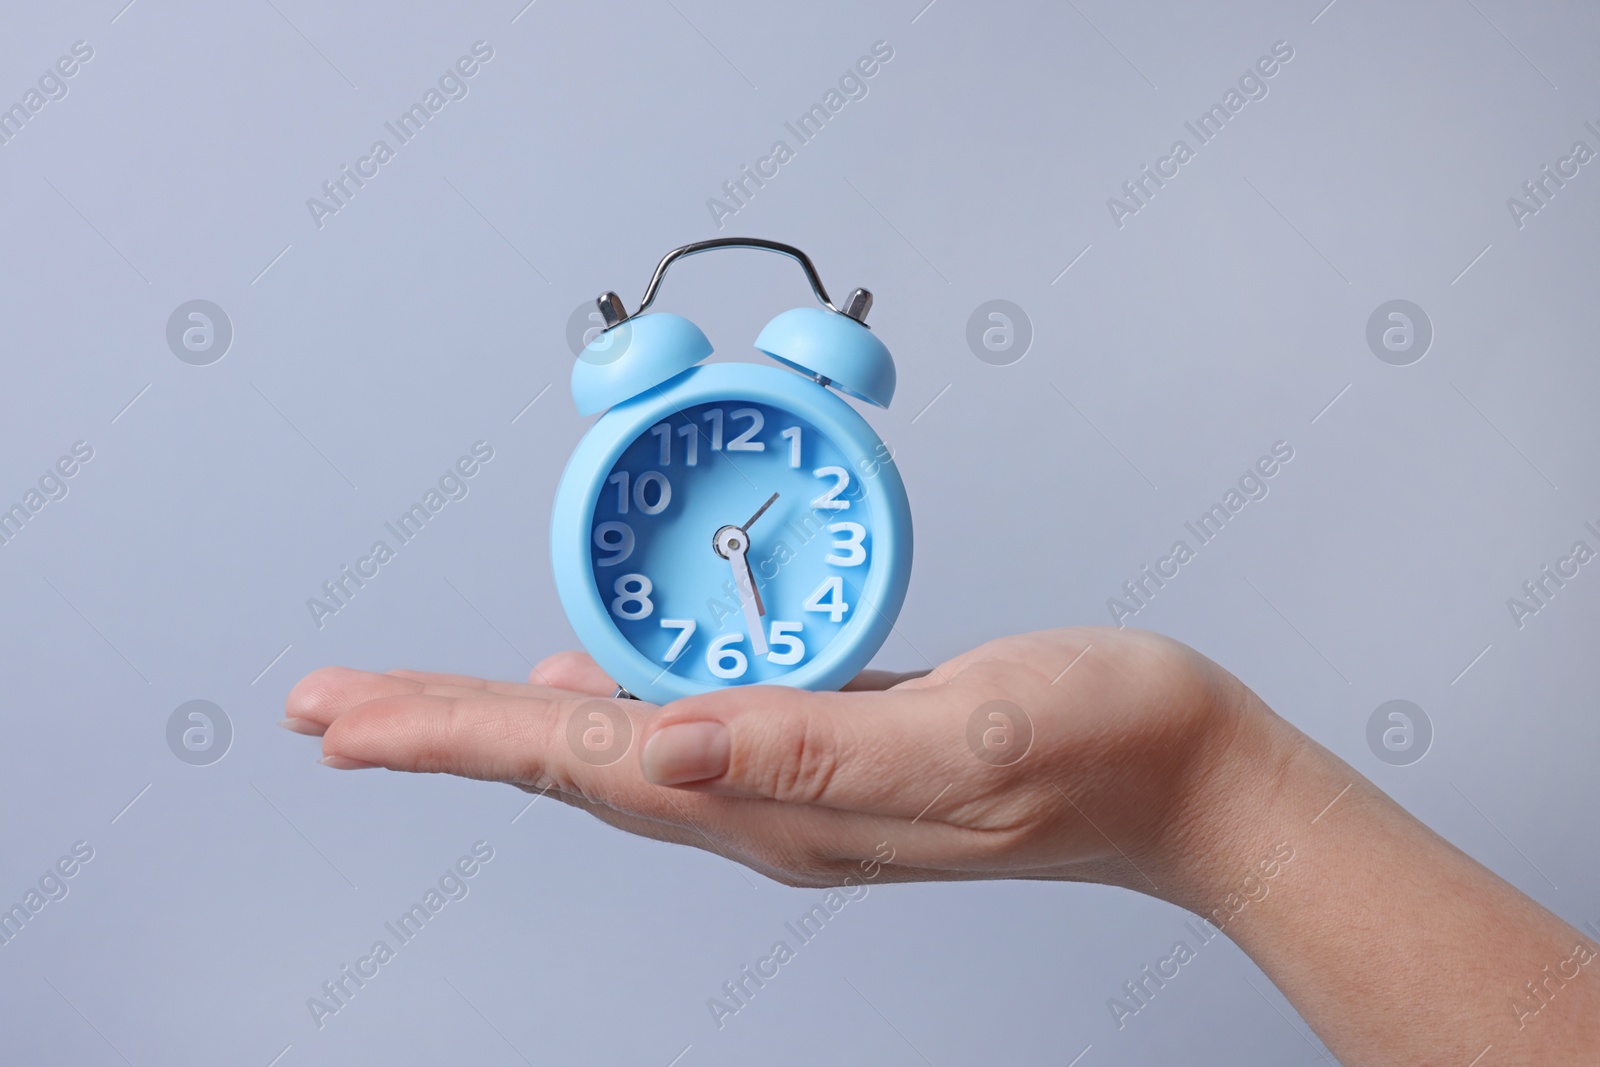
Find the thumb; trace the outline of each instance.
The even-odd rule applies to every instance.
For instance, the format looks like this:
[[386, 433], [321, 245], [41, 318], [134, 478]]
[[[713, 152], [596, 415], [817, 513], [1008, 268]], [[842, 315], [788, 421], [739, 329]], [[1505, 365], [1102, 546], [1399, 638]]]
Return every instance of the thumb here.
[[900, 811], [923, 791], [916, 788], [934, 775], [965, 773], [960, 715], [944, 687], [887, 692], [817, 693], [784, 687], [750, 686], [704, 694], [667, 704], [644, 732], [640, 766], [646, 779], [657, 785], [888, 815], [911, 814]]

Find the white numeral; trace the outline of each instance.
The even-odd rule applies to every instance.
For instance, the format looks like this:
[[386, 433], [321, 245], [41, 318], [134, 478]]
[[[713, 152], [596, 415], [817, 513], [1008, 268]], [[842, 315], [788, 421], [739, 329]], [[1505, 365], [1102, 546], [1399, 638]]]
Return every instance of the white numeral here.
[[[619, 576], [614, 585], [614, 592], [618, 595], [611, 601], [611, 607], [614, 614], [623, 619], [636, 620], [647, 618], [654, 611], [654, 605], [650, 598], [653, 587], [651, 580], [642, 574], [633, 573]], [[627, 607], [628, 604], [636, 604], [636, 607]]]
[[835, 484], [823, 494], [812, 501], [811, 506], [816, 509], [844, 510], [850, 507], [850, 501], [837, 499], [850, 484], [850, 476], [847, 469], [836, 466], [827, 466], [814, 470], [814, 475], [819, 478], [835, 478]]
[[[654, 516], [665, 510], [671, 499], [671, 485], [666, 476], [655, 470], [640, 475], [633, 483], [632, 502], [642, 513]], [[629, 471], [616, 471], [607, 480], [607, 484], [615, 484], [618, 488], [617, 512], [626, 515], [629, 511]], [[646, 500], [646, 486], [654, 486], [656, 498], [653, 503]]]
[[597, 525], [592, 533], [595, 546], [605, 552], [614, 553], [606, 558], [597, 558], [594, 563], [602, 568], [619, 564], [631, 556], [635, 546], [635, 535], [628, 523], [609, 521]]
[[[640, 475], [635, 482], [633, 490], [633, 500], [639, 511], [647, 515], [655, 515], [665, 510], [671, 499], [671, 485], [665, 475], [655, 470]], [[656, 500], [653, 504], [647, 501], [646, 486], [655, 485]]]
[[837, 566], [853, 567], [862, 564], [866, 559], [866, 551], [863, 544], [866, 530], [862, 524], [850, 522], [831, 523], [827, 528], [828, 532], [844, 535], [840, 539], [835, 541], [832, 547], [834, 551], [825, 558], [825, 563]]
[[[798, 622], [773, 621], [771, 625], [770, 632], [768, 661], [776, 665], [787, 666], [799, 663], [805, 654], [805, 647], [799, 636], [804, 626]], [[785, 651], [779, 652], [780, 646]]]
[[665, 653], [664, 662], [669, 664], [675, 662], [682, 653], [696, 630], [696, 621], [692, 619], [668, 619], [664, 618], [659, 621], [662, 628], [675, 628], [680, 631], [678, 635]]
[[742, 677], [748, 669], [748, 658], [740, 651], [727, 646], [745, 640], [745, 635], [741, 633], [731, 633], [719, 636], [711, 643], [706, 654], [705, 661], [708, 669], [715, 677], [730, 680]]
[[677, 432], [681, 436], [685, 438], [685, 465], [691, 467], [697, 466], [699, 430], [691, 424], [679, 428]]
[[670, 466], [672, 426], [668, 423], [664, 422], [651, 428], [650, 433], [657, 435], [659, 439], [659, 460], [660, 466]]
[[838, 575], [825, 578], [822, 582], [804, 602], [802, 606], [806, 611], [827, 613], [832, 621], [836, 623], [841, 621], [849, 606], [843, 599], [843, 580]]
[[764, 426], [764, 415], [756, 408], [738, 408], [730, 412], [730, 418], [735, 420], [742, 419], [750, 419], [750, 426], [727, 443], [725, 448], [729, 451], [765, 451], [765, 442], [751, 440]]
[[782, 431], [780, 437], [790, 440], [790, 449], [789, 466], [797, 470], [801, 465], [801, 438], [802, 432], [800, 427], [796, 426]]
[[723, 422], [724, 414], [721, 408], [715, 408], [703, 413], [702, 419], [711, 423], [712, 427], [710, 442], [711, 451], [720, 451], [723, 447]]

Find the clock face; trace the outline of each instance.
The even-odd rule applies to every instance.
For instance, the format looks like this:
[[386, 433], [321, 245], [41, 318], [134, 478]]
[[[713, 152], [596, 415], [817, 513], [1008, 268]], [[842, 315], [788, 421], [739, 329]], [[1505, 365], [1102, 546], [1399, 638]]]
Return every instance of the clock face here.
[[647, 429], [623, 450], [601, 487], [589, 530], [592, 579], [612, 623], [627, 642], [664, 675], [675, 675], [706, 688], [778, 681], [822, 655], [858, 611], [874, 612], [861, 595], [874, 564], [872, 499], [842, 449], [805, 419], [770, 404], [728, 400], [690, 406]]

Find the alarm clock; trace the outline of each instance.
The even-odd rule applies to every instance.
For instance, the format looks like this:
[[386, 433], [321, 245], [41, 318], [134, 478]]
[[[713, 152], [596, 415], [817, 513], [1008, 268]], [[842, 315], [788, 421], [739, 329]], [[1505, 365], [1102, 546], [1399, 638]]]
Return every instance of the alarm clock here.
[[[660, 703], [730, 685], [778, 684], [814, 690], [838, 689], [865, 667], [892, 630], [908, 588], [913, 544], [909, 502], [891, 450], [844, 397], [887, 408], [897, 377], [888, 348], [864, 323], [873, 296], [857, 288], [841, 308], [833, 305], [810, 259], [796, 247], [761, 239], [721, 238], [678, 247], [660, 260], [638, 307], [631, 315], [613, 291], [596, 301], [605, 328], [586, 345], [572, 368], [572, 395], [581, 416], [605, 411], [580, 441], [559, 482], [552, 514], [552, 559], [558, 597], [581, 644], [618, 685], [617, 695]], [[684, 316], [647, 312], [670, 265], [685, 257], [727, 247], [777, 252], [800, 264], [820, 305], [783, 311], [763, 328], [753, 346], [773, 363], [702, 363], [713, 349], [705, 334]]]

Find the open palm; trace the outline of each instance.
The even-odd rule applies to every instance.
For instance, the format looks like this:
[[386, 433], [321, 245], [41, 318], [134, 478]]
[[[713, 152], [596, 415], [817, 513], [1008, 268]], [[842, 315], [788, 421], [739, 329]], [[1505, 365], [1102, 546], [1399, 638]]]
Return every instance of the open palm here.
[[915, 677], [867, 672], [843, 692], [815, 693], [771, 686], [731, 688], [665, 705], [610, 699], [615, 686], [585, 654], [562, 653], [537, 666], [526, 684], [408, 671], [382, 674], [330, 667], [303, 678], [287, 699], [290, 728], [323, 736], [324, 761], [336, 767], [452, 773], [547, 792], [631, 833], [713, 850], [789, 884], [834, 885], [872, 865], [872, 876], [895, 880], [1008, 877], [1095, 880], [1152, 890], [1146, 857], [1180, 825], [1184, 799], [1245, 692], [1226, 672], [1180, 644], [1140, 631], [1075, 627], [994, 640]]

